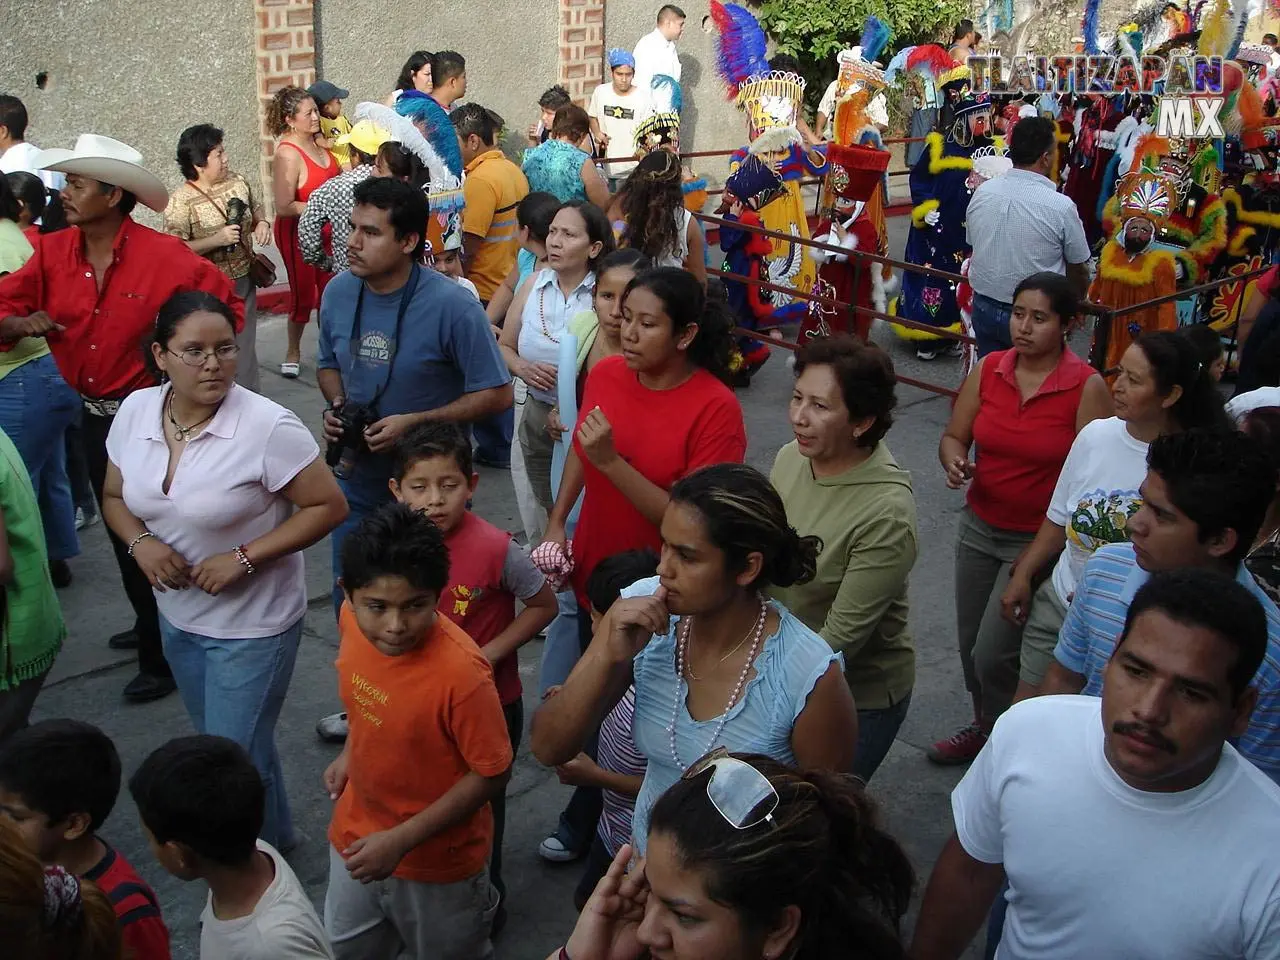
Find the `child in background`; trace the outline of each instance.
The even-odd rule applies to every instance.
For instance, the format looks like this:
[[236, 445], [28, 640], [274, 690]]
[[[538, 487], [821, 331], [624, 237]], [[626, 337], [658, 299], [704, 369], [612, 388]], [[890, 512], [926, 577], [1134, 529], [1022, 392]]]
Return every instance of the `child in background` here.
[[515, 265], [495, 292], [488, 305], [487, 312], [490, 321], [497, 329], [503, 326], [507, 312], [521, 283], [546, 264], [546, 242], [551, 223], [561, 206], [560, 201], [553, 195], [543, 192], [532, 192], [522, 199], [517, 207], [520, 248]]
[[200, 960], [332, 960], [333, 955], [319, 918], [295, 873], [277, 850], [257, 837], [262, 829], [265, 792], [261, 779], [246, 751], [231, 739], [201, 735], [173, 739], [150, 754], [130, 779], [129, 786], [154, 855], [164, 869], [182, 881], [205, 880], [210, 891], [201, 919]]
[[323, 147], [332, 151], [344, 170], [351, 170], [352, 160], [348, 144], [336, 142], [351, 132], [353, 124], [342, 114], [343, 101], [349, 96], [349, 92], [326, 80], [319, 80], [307, 89], [315, 102], [320, 115], [320, 133], [317, 142]]
[[430, 258], [430, 264], [435, 271], [452, 279], [469, 292], [479, 301], [478, 290], [472, 282], [465, 277], [462, 259], [462, 251], [459, 244], [451, 244], [438, 252], [429, 252]]
[[[603, 795], [603, 808], [596, 833], [587, 856], [583, 875], [574, 895], [575, 908], [581, 911], [622, 845], [630, 842], [632, 816], [647, 764], [634, 742], [632, 732], [635, 709], [635, 689], [632, 685], [602, 723], [599, 733], [596, 761], [584, 752], [556, 769], [562, 782], [569, 785], [600, 787]], [[648, 549], [623, 552], [602, 560], [588, 578], [586, 589], [590, 603], [593, 629], [627, 586], [655, 575], [659, 557]], [[560, 687], [547, 690], [547, 697], [554, 696]]]
[[428, 517], [403, 504], [388, 504], [365, 518], [343, 542], [340, 584], [346, 596], [339, 615], [340, 644], [336, 664], [340, 693], [349, 718], [349, 735], [341, 755], [324, 771], [324, 785], [336, 803], [329, 831], [330, 867], [323, 919], [337, 960], [391, 960], [403, 956], [464, 960], [490, 955], [489, 934], [499, 901], [486, 869], [494, 835], [490, 802], [499, 799], [509, 779], [513, 753], [491, 666], [465, 631], [436, 611], [449, 582], [450, 560], [443, 533]]
[[170, 960], [169, 936], [155, 894], [123, 857], [97, 835], [115, 804], [120, 787], [121, 771], [119, 756], [111, 739], [95, 726], [72, 720], [47, 720], [17, 732], [0, 747], [0, 812], [14, 822], [31, 851], [47, 866], [58, 866], [77, 876], [92, 881], [110, 901], [117, 917], [126, 950], [133, 960]]
[[1220, 334], [1204, 323], [1198, 323], [1180, 328], [1180, 332], [1190, 341], [1202, 363], [1208, 371], [1214, 382], [1220, 382], [1225, 371], [1226, 363]]
[[[506, 531], [494, 526], [466, 509], [478, 485], [470, 439], [452, 423], [425, 423], [410, 430], [397, 445], [390, 489], [397, 500], [427, 515], [442, 533], [450, 559], [449, 580], [437, 608], [473, 639], [492, 668], [513, 752], [519, 747], [525, 723], [517, 651], [556, 619], [556, 597], [540, 571]], [[489, 875], [500, 896], [506, 897], [501, 875], [501, 850], [505, 824], [505, 791], [492, 799], [495, 832]], [[500, 905], [494, 931], [502, 926], [505, 913]], [[517, 616], [516, 600], [524, 606]]]

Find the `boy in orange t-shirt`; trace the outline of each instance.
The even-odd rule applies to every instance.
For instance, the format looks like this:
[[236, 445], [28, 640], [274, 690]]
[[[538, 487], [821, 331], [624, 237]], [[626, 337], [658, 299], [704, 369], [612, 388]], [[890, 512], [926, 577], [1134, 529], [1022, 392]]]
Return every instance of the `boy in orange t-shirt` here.
[[341, 583], [346, 599], [339, 617], [340, 647], [335, 666], [351, 729], [343, 752], [324, 773], [325, 785], [336, 802], [330, 829], [330, 877], [323, 914], [337, 960], [390, 960], [403, 955], [463, 960], [489, 955], [489, 932], [498, 903], [486, 869], [494, 832], [490, 801], [501, 794], [509, 778], [513, 755], [492, 669], [471, 638], [435, 610], [449, 578], [449, 557], [439, 528], [427, 517], [402, 504], [389, 504], [367, 517], [343, 542]]

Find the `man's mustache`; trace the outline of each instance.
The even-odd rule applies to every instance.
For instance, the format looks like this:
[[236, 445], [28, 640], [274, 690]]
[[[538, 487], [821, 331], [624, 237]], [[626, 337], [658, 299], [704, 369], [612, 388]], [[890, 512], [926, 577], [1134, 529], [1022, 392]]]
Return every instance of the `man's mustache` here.
[[1130, 722], [1118, 722], [1113, 725], [1113, 734], [1135, 736], [1154, 745], [1158, 748], [1175, 756], [1179, 750], [1176, 745], [1159, 733], [1141, 724]]

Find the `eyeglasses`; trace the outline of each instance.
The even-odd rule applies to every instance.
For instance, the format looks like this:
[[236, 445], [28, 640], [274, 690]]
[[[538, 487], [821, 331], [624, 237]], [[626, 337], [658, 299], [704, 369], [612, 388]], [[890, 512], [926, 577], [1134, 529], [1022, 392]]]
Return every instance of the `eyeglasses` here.
[[766, 822], [773, 823], [773, 814], [781, 801], [777, 792], [766, 776], [749, 764], [730, 756], [726, 748], [720, 747], [693, 764], [684, 774], [684, 779], [692, 779], [710, 770], [711, 774], [706, 783], [707, 795], [718, 813], [735, 829], [744, 830]]
[[166, 351], [181, 359], [184, 364], [191, 367], [198, 367], [203, 366], [209, 356], [213, 356], [221, 363], [228, 362], [236, 358], [241, 349], [236, 343], [222, 345], [208, 352], [194, 347], [187, 348], [180, 352]]

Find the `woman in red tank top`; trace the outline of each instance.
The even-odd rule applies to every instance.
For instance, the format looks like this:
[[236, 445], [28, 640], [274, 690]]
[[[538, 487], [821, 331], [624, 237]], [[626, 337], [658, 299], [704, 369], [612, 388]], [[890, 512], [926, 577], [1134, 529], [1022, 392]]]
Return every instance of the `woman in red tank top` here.
[[277, 91], [268, 109], [267, 120], [271, 133], [279, 138], [273, 163], [272, 185], [275, 207], [274, 236], [286, 269], [292, 297], [288, 327], [288, 347], [280, 372], [286, 377], [297, 378], [300, 367], [300, 344], [304, 327], [319, 304], [322, 291], [331, 275], [305, 262], [302, 257], [298, 237], [298, 221], [310, 196], [317, 188], [341, 172], [337, 160], [329, 151], [316, 145], [315, 138], [320, 129], [318, 108], [311, 96], [302, 88], [291, 86]]
[[969, 485], [966, 504], [960, 514], [956, 550], [955, 602], [959, 645], [966, 686], [973, 699], [975, 721], [927, 750], [928, 759], [945, 764], [966, 763], [977, 755], [999, 714], [1009, 707], [1017, 686], [1022, 628], [1003, 619], [999, 600], [1015, 562], [1034, 538], [1076, 434], [1091, 420], [1112, 415], [1111, 397], [1103, 378], [1067, 347], [1066, 338], [1078, 308], [1075, 291], [1064, 276], [1046, 271], [1026, 278], [1016, 288], [1010, 322], [1012, 348], [983, 356], [963, 385], [939, 447], [939, 457], [952, 490]]

